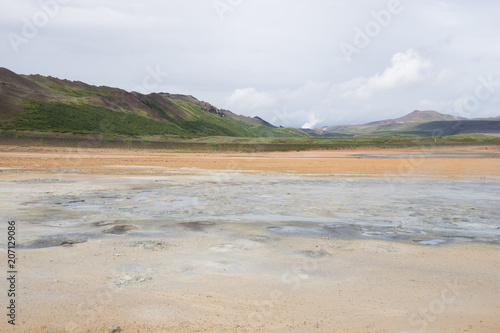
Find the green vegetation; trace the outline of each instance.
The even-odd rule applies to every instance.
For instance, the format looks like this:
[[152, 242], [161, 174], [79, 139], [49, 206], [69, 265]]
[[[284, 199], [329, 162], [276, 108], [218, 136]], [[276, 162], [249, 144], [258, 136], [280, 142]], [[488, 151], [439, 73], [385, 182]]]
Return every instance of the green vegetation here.
[[310, 148], [315, 147], [348, 146], [353, 146], [374, 145], [383, 147], [385, 145], [394, 145], [411, 146], [423, 144], [429, 145], [436, 144], [475, 143], [485, 142], [488, 143], [500, 143], [500, 137], [489, 136], [478, 134], [462, 134], [464, 135], [449, 136], [443, 137], [439, 136], [433, 137], [417, 137], [413, 136], [397, 135], [381, 137], [355, 137], [344, 138], [328, 137], [311, 137], [307, 138], [299, 137], [277, 138], [278, 137], [255, 138], [216, 137], [207, 137], [190, 139], [188, 142], [199, 143], [204, 143], [208, 145], [215, 143], [222, 145], [277, 145], [306, 146]]
[[154, 101], [148, 100], [149, 106], [159, 113], [162, 117], [168, 121], [173, 123], [177, 123], [177, 122], [176, 118], [168, 115], [162, 108], [157, 105]]
[[190, 104], [181, 104], [180, 107], [189, 112], [190, 116], [188, 120], [180, 121], [169, 115], [154, 102], [149, 101], [151, 107], [169, 122], [152, 119], [145, 116], [129, 112], [114, 111], [104, 107], [96, 106], [84, 102], [76, 103], [67, 103], [55, 101], [49, 103], [26, 99], [22, 101], [24, 108], [28, 112], [20, 116], [3, 129], [26, 131], [57, 132], [64, 133], [114, 135], [130, 137], [146, 137], [169, 138], [177, 137], [188, 138], [215, 136], [254, 137], [278, 137], [305, 136], [308, 135], [298, 130], [283, 128], [273, 128], [261, 125], [256, 126], [239, 120], [207, 113], [197, 106]]
[[[34, 75], [22, 77], [5, 69], [0, 74], [6, 74], [0, 98], [0, 137], [5, 141], [12, 139], [7, 132], [14, 130], [29, 136], [47, 138], [61, 135], [62, 139], [102, 140], [105, 145], [125, 144], [131, 146], [137, 144], [148, 148], [166, 143], [204, 150], [224, 151], [228, 149], [241, 149], [245, 146], [250, 150], [269, 149], [288, 150], [315, 149], [336, 149], [341, 146], [376, 145], [403, 145], [463, 143], [498, 143], [500, 131], [500, 118], [472, 119], [462, 119], [432, 111], [416, 111], [396, 119], [389, 119], [356, 126], [335, 126], [316, 131], [290, 128], [274, 128], [261, 120], [234, 114], [217, 108], [192, 96], [163, 93], [148, 94], [128, 93], [121, 89], [102, 86], [93, 86], [84, 83]], [[133, 138], [138, 140], [123, 141]]]
[[307, 135], [298, 130], [286, 128], [274, 128], [262, 125], [254, 125], [235, 119], [228, 117], [221, 117], [217, 115], [210, 114], [202, 110], [199, 106], [187, 103], [172, 102], [177, 106], [190, 114], [190, 118], [178, 125], [196, 137], [215, 136], [248, 137], [288, 137], [301, 136], [306, 137]]
[[49, 85], [44, 85], [46, 87], [70, 97], [87, 97], [98, 94], [104, 96], [112, 96], [115, 89], [108, 87], [97, 87], [91, 86], [85, 89], [78, 89], [63, 87], [56, 84]]
[[460, 134], [458, 135], [452, 135], [445, 137], [445, 140], [449, 142], [465, 142], [470, 143], [479, 142], [477, 143], [484, 142], [500, 142], [500, 137], [496, 136], [490, 136], [482, 134]]
[[219, 147], [220, 145], [219, 143], [215, 142], [209, 142], [208, 141], [207, 146], [215, 147]]
[[406, 139], [396, 139], [392, 141], [383, 141], [376, 139], [343, 139], [339, 141], [330, 138], [324, 139], [311, 138], [307, 139], [299, 138], [252, 138], [218, 137], [187, 139], [160, 139], [151, 137], [147, 140], [143, 138], [137, 139], [109, 137], [102, 135], [86, 138], [81, 135], [76, 136], [70, 133], [60, 134], [57, 138], [51, 133], [14, 133], [14, 134], [2, 137], [2, 141], [11, 144], [22, 146], [43, 146], [80, 147], [84, 144], [89, 147], [135, 149], [149, 149], [164, 152], [192, 153], [203, 152], [238, 152], [243, 153], [288, 151], [323, 150], [333, 150], [356, 149], [370, 146], [385, 149], [411, 147], [426, 147], [453, 146], [471, 144], [500, 145], [500, 137], [489, 137], [481, 138], [474, 134], [472, 135], [459, 136], [455, 138], [442, 137], [422, 138], [410, 140]]
[[115, 111], [102, 107], [85, 104], [54, 102], [47, 103], [31, 100], [24, 100], [24, 106], [26, 110], [30, 111], [16, 120], [13, 125], [6, 127], [11, 129], [50, 132], [68, 132], [86, 134], [96, 134], [113, 135], [132, 136], [130, 137], [153, 135], [170, 136], [184, 135], [183, 130], [174, 125], [154, 120], [141, 116], [135, 114]]

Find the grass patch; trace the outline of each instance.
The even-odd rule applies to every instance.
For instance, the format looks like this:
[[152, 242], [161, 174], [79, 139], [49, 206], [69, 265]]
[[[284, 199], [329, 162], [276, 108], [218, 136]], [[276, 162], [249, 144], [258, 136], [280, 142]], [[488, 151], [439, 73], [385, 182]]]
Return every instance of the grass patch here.
[[154, 102], [148, 101], [151, 107], [161, 115], [168, 122], [152, 119], [145, 116], [128, 112], [116, 111], [100, 106], [95, 106], [85, 102], [75, 103], [67, 103], [55, 101], [49, 103], [26, 99], [22, 101], [24, 108], [28, 112], [6, 126], [5, 129], [25, 131], [58, 132], [64, 133], [112, 135], [134, 137], [184, 138], [207, 137], [217, 136], [222, 137], [286, 137], [304, 134], [297, 130], [282, 128], [273, 128], [265, 126], [257, 126], [229, 117], [222, 117], [204, 112], [200, 107], [191, 104], [187, 105], [179, 104], [191, 114], [190, 119], [181, 122], [169, 115]]
[[495, 142], [500, 142], [500, 137], [490, 136], [482, 134], [461, 134], [457, 135], [453, 135], [445, 137], [445, 139], [449, 142], [464, 142], [468, 143]]
[[147, 100], [147, 102], [151, 108], [158, 112], [163, 118], [175, 124], [179, 123], [178, 122], [176, 118], [169, 115], [159, 106], [153, 101], [149, 100]]
[[221, 117], [217, 115], [207, 113], [198, 106], [193, 104], [171, 101], [178, 107], [186, 111], [191, 115], [190, 119], [179, 124], [184, 129], [192, 133], [196, 133], [196, 136], [207, 137], [211, 136], [242, 137], [254, 138], [263, 137], [305, 137], [308, 135], [297, 130], [289, 128], [274, 128], [262, 125], [256, 126], [231, 117]]
[[54, 102], [47, 103], [31, 100], [24, 100], [24, 106], [26, 110], [31, 111], [18, 118], [10, 127], [10, 129], [49, 132], [60, 132], [64, 133], [69, 132], [83, 134], [96, 134], [128, 136], [132, 137], [154, 135], [166, 136], [177, 135], [183, 135], [184, 131], [175, 125], [151, 119], [134, 114], [115, 111], [102, 107], [85, 104]]
[[94, 95], [112, 96], [115, 90], [115, 89], [108, 87], [93, 87], [85, 89], [80, 89], [68, 88], [64, 87], [54, 84], [50, 85], [45, 85], [46, 87], [58, 92], [67, 96], [74, 97], [88, 97]]

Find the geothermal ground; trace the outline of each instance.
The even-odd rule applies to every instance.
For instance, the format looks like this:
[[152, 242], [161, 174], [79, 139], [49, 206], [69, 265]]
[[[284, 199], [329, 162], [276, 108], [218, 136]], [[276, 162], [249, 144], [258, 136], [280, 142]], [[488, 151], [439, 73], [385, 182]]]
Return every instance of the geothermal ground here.
[[[6, 315], [0, 324], [1, 332], [104, 332], [118, 325], [123, 332], [478, 332], [500, 332], [500, 203], [500, 146], [442, 147], [247, 154], [197, 154], [125, 150], [0, 146], [0, 205], [4, 221], [2, 248], [7, 262], [7, 221], [16, 221], [16, 327], [11, 326]], [[9, 300], [6, 294], [1, 299], [7, 308]]]

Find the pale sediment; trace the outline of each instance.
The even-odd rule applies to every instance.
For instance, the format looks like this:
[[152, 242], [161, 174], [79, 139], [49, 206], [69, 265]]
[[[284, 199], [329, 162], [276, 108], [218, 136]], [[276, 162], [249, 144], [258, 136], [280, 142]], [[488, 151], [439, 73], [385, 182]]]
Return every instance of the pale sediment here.
[[[1, 159], [3, 170], [0, 182], [1, 208], [5, 218], [17, 221], [19, 269], [18, 324], [15, 332], [102, 332], [117, 325], [125, 332], [291, 332], [455, 332], [459, 331], [498, 332], [500, 255], [499, 204], [498, 157], [460, 157], [432, 157], [421, 163], [405, 158], [370, 158], [318, 156], [311, 153], [256, 157], [255, 163], [243, 156], [178, 156], [170, 158], [151, 156], [140, 159], [98, 155], [70, 168], [68, 159], [35, 157], [18, 152]], [[445, 165], [433, 170], [440, 158], [455, 164], [444, 177]], [[403, 166], [413, 165], [412, 173], [397, 173]], [[483, 167], [472, 171], [467, 169], [479, 162]], [[216, 171], [216, 167], [224, 164], [229, 171]], [[334, 169], [343, 176], [327, 176]], [[183, 169], [175, 163], [184, 163], [190, 169]], [[313, 177], [299, 175], [303, 172], [317, 175]], [[377, 173], [388, 165], [388, 173]]]

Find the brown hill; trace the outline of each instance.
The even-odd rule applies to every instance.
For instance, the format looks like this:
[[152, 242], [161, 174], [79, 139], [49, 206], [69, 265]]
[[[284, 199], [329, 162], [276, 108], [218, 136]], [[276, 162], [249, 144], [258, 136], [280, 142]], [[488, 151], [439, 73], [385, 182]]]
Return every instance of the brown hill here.
[[461, 134], [495, 134], [500, 133], [500, 122], [498, 118], [480, 119], [468, 119], [446, 114], [442, 114], [435, 111], [414, 111], [402, 117], [372, 122], [362, 125], [329, 126], [314, 130], [314, 134], [322, 136], [357, 137], [378, 137], [403, 136], [416, 137], [445, 136]]
[[372, 122], [365, 124], [369, 126], [374, 125], [398, 124], [413, 123], [422, 123], [432, 121], [463, 120], [467, 118], [463, 118], [447, 114], [442, 114], [438, 112], [430, 110], [426, 111], [420, 111], [416, 110], [402, 117], [394, 119], [390, 119]]

